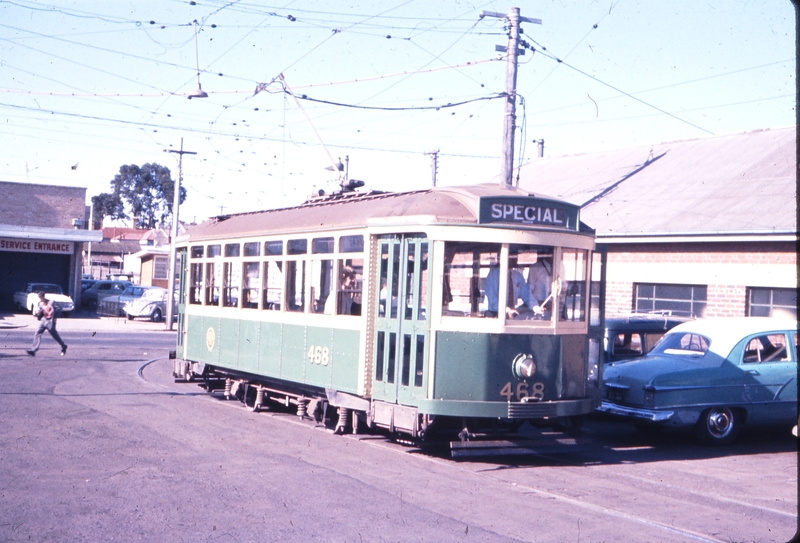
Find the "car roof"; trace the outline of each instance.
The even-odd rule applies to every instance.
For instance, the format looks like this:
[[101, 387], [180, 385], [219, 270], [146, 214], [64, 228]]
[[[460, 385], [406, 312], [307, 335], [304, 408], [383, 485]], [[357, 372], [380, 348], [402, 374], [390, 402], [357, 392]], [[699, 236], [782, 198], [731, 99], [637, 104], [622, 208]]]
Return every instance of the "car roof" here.
[[712, 340], [710, 350], [724, 357], [728, 355], [735, 345], [747, 335], [778, 331], [797, 330], [797, 320], [771, 317], [718, 317], [714, 318], [699, 319], [681, 324], [670, 330], [668, 334], [687, 332], [700, 334]]
[[622, 331], [629, 330], [633, 331], [638, 330], [650, 331], [655, 330], [665, 330], [693, 319], [691, 317], [648, 313], [631, 313], [631, 314], [612, 316], [606, 316], [605, 321], [605, 328], [611, 330], [618, 330]]

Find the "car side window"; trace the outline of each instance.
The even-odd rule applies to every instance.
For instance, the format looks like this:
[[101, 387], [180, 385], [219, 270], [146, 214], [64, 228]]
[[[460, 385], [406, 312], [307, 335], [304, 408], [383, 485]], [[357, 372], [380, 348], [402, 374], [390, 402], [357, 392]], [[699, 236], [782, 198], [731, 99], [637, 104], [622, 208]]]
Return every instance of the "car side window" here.
[[787, 347], [785, 334], [762, 334], [749, 340], [745, 348], [743, 359], [743, 363], [758, 363], [767, 362], [788, 361], [790, 358]]
[[643, 354], [643, 341], [640, 333], [619, 333], [614, 336], [613, 349], [614, 355], [621, 356], [639, 356]]

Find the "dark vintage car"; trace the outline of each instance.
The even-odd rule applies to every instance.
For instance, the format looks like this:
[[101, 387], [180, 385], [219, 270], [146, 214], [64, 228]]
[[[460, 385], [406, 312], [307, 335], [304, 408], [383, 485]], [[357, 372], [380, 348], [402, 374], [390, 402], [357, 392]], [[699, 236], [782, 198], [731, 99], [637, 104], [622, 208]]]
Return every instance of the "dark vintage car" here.
[[101, 280], [96, 282], [81, 293], [81, 301], [82, 305], [94, 310], [98, 308], [99, 303], [107, 296], [118, 295], [122, 293], [127, 287], [132, 285], [130, 281], [107, 280]]
[[689, 316], [679, 316], [669, 312], [657, 313], [633, 313], [615, 316], [607, 316], [605, 320], [604, 359], [605, 363], [627, 360], [643, 356], [649, 352], [664, 335], [668, 331], [678, 325], [693, 319]]
[[669, 331], [648, 355], [629, 361], [607, 364], [604, 369], [604, 399], [598, 411], [627, 418], [644, 429], [655, 429], [659, 427], [693, 427], [700, 442], [712, 444], [727, 444], [733, 441], [743, 425], [797, 424], [797, 320], [761, 317], [698, 319], [680, 325]]

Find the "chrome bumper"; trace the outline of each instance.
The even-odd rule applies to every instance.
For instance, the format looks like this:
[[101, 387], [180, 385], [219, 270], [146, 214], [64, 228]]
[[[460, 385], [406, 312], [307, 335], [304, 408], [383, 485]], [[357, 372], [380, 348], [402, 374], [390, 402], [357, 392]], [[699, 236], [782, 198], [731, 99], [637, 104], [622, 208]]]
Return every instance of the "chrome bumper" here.
[[660, 422], [669, 420], [673, 417], [674, 411], [659, 411], [648, 409], [628, 407], [605, 401], [603, 401], [597, 410], [604, 413], [635, 418], [642, 419], [654, 422]]

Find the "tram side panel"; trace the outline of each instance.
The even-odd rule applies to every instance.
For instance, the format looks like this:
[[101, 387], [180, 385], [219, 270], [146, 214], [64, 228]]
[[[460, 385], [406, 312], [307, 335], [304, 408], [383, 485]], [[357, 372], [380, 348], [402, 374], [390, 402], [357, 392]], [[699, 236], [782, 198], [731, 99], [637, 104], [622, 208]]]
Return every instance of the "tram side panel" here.
[[276, 323], [192, 315], [187, 315], [187, 359], [210, 365], [222, 370], [227, 370], [321, 388], [333, 388], [340, 391], [356, 394], [358, 389], [360, 331], [323, 327], [301, 326]]

